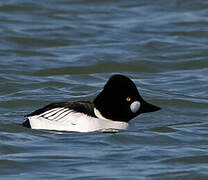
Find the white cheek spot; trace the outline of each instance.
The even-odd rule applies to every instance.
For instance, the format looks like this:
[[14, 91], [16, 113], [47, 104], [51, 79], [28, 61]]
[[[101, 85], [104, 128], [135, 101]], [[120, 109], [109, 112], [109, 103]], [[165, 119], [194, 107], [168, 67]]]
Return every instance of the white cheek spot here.
[[133, 101], [135, 102], [131, 103], [130, 108], [132, 112], [132, 113], [136, 113], [139, 109], [141, 105], [139, 101]]

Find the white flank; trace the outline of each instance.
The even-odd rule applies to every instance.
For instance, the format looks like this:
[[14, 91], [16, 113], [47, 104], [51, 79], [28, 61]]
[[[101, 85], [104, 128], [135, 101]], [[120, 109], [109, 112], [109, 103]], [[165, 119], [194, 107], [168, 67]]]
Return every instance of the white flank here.
[[[126, 130], [128, 127], [128, 123], [109, 120], [104, 118], [104, 117], [98, 115], [99, 118], [95, 118], [82, 113], [78, 113], [73, 111], [66, 108], [54, 108], [54, 111], [50, 110], [39, 115], [32, 116], [28, 117], [32, 129], [55, 130], [58, 131], [83, 132], [104, 131], [122, 130]], [[99, 115], [100, 112], [95, 110]]]

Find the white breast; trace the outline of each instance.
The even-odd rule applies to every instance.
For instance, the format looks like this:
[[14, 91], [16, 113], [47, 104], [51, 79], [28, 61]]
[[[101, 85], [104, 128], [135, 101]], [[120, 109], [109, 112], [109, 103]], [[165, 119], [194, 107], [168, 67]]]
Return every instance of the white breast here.
[[128, 123], [124, 122], [114, 121], [106, 119], [96, 118], [87, 115], [82, 113], [78, 113], [66, 108], [55, 108], [53, 109], [45, 112], [39, 115], [32, 116], [28, 117], [32, 129], [37, 129], [52, 130], [61, 131], [80, 132], [84, 132], [101, 131], [122, 130], [126, 130], [128, 127]]

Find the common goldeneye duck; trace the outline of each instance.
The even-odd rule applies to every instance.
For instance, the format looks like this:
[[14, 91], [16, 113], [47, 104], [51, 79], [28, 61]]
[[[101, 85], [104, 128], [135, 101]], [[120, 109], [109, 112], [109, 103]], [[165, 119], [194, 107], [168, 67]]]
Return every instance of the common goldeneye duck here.
[[112, 75], [105, 85], [102, 91], [96, 97], [93, 102], [87, 101], [65, 102], [52, 103], [42, 108], [37, 110], [26, 116], [28, 118], [23, 124], [23, 126], [34, 129], [51, 130], [61, 131], [82, 132], [124, 130], [128, 129], [128, 122], [133, 118], [142, 113], [154, 112], [160, 109], [160, 108], [145, 101], [140, 95], [134, 82], [127, 77], [122, 75]]

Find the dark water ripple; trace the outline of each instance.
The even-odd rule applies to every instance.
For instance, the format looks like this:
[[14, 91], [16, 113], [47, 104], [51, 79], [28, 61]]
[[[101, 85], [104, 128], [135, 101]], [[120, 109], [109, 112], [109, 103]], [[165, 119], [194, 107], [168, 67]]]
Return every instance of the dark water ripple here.
[[[9, 0], [0, 2], [0, 110], [0, 179], [128, 179], [156, 179], [175, 180], [179, 179], [188, 180], [193, 179], [204, 180], [208, 178], [207, 168], [208, 160], [207, 150], [208, 146], [207, 120], [208, 116], [208, 87], [207, 82], [208, 78], [208, 38], [208, 23], [207, 14], [208, 2], [203, 0], [173, 0], [169, 2], [161, 0], [155, 1], [151, 0], [129, 1], [62, 0], [26, 1]], [[111, 134], [107, 133], [63, 133], [28, 130], [19, 125], [24, 119], [24, 115], [50, 102], [68, 100], [93, 99], [102, 88], [109, 76], [115, 73], [122, 73], [133, 79], [144, 98], [163, 108], [160, 112], [146, 114], [136, 118], [131, 122], [132, 126], [128, 131]]]

